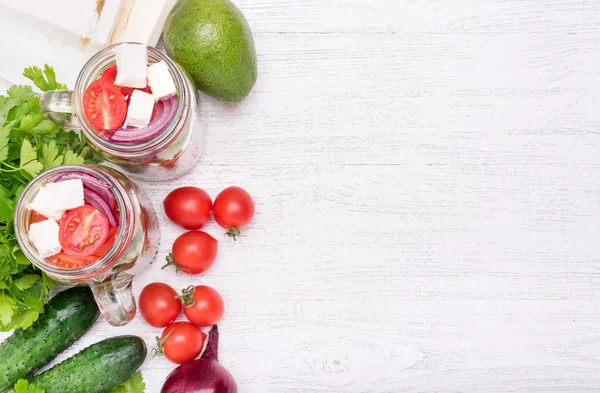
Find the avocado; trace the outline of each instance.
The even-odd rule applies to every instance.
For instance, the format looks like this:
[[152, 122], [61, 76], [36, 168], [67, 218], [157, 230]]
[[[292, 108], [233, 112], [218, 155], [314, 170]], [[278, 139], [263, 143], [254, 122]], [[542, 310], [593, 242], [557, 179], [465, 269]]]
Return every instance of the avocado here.
[[167, 17], [163, 34], [164, 45], [168, 56], [184, 68], [190, 74], [199, 90], [220, 100], [232, 102], [242, 101], [249, 93], [256, 82], [257, 70], [255, 47], [251, 31], [245, 18], [239, 9], [230, 0], [179, 0]]

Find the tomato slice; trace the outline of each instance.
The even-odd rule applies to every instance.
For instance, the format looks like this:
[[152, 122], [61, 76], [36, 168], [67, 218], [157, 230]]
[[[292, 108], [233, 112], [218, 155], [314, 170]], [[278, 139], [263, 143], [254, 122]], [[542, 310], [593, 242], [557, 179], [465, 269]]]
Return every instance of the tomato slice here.
[[[117, 68], [116, 64], [115, 64], [105, 69], [100, 78], [108, 82], [112, 85], [114, 85], [116, 79], [117, 73]], [[130, 87], [123, 86], [119, 86], [115, 85], [116, 87], [120, 89], [123, 94], [127, 96], [131, 96], [131, 95], [135, 89]], [[151, 94], [151, 90], [147, 83], [146, 88], [140, 89], [144, 92]]]
[[105, 255], [110, 249], [114, 243], [118, 232], [119, 227], [110, 227], [107, 237], [106, 242], [93, 252], [92, 255], [99, 257], [101, 257]]
[[107, 80], [110, 84], [114, 84], [117, 74], [117, 68], [116, 64], [113, 64], [113, 65], [105, 69], [103, 73], [102, 74], [101, 79]]
[[76, 269], [84, 267], [91, 264], [95, 262], [99, 259], [97, 256], [76, 256], [68, 255], [64, 253], [59, 253], [48, 258], [47, 257], [48, 261], [60, 267], [70, 269]]
[[90, 123], [99, 130], [110, 130], [119, 128], [123, 123], [126, 117], [127, 111], [127, 105], [125, 96], [120, 89], [101, 78], [89, 85], [84, 94], [83, 102], [84, 110]]
[[32, 223], [36, 223], [44, 221], [48, 219], [47, 217], [38, 213], [34, 211], [32, 214]]
[[94, 207], [87, 205], [83, 205], [67, 212], [60, 224], [59, 231], [59, 240], [64, 253], [68, 255], [79, 256], [88, 256], [92, 254], [107, 241], [109, 226], [106, 216]]

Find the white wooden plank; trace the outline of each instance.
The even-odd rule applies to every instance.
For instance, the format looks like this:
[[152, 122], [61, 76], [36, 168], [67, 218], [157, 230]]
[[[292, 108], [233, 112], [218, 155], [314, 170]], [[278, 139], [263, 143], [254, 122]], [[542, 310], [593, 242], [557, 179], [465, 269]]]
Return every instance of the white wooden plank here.
[[256, 32], [285, 33], [299, 32], [304, 33], [319, 33], [346, 32], [361, 35], [368, 33], [385, 33], [426, 32], [434, 33], [463, 32], [488, 34], [495, 32], [514, 32], [522, 34], [533, 33], [598, 31], [600, 18], [600, 4], [594, 1], [584, 0], [465, 0], [458, 1], [438, 0], [287, 0], [283, 1], [261, 0], [237, 0], [235, 2], [248, 18], [251, 26]]
[[596, 162], [600, 111], [595, 110], [600, 96], [600, 56], [600, 34], [584, 33], [574, 36], [551, 32], [526, 36], [510, 33], [475, 35], [459, 33], [434, 35], [417, 33], [408, 35], [382, 36], [310, 35], [263, 35], [258, 42], [260, 75], [255, 90], [243, 104], [234, 106], [203, 100], [203, 119], [214, 132], [208, 139], [203, 164], [251, 161], [256, 165], [301, 164], [307, 162], [345, 164], [377, 164], [446, 163], [458, 160], [478, 160], [488, 163], [528, 162], [533, 156], [538, 160], [564, 161], [567, 155], [575, 151], [578, 157]]

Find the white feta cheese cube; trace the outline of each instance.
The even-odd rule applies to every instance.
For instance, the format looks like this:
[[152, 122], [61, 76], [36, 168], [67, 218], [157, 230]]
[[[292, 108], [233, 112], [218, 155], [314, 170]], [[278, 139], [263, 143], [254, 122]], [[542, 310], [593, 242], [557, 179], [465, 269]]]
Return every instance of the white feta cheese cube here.
[[64, 214], [66, 210], [59, 210], [54, 207], [54, 202], [53, 197], [49, 190], [45, 187], [42, 187], [36, 195], [34, 199], [27, 207], [32, 210], [40, 214], [52, 219], [59, 220]]
[[28, 207], [29, 208], [44, 216], [58, 220], [64, 215], [65, 211], [84, 205], [84, 195], [83, 184], [80, 179], [73, 179], [54, 183], [50, 183], [40, 189], [38, 193]]
[[156, 100], [160, 100], [169, 98], [175, 95], [176, 91], [176, 87], [173, 78], [165, 61], [161, 61], [149, 66], [147, 72], [148, 83]]
[[153, 109], [155, 104], [154, 95], [143, 92], [140, 90], [134, 90], [131, 96], [127, 116], [123, 127], [135, 127], [140, 128], [148, 126], [152, 116]]
[[115, 85], [137, 88], [145, 88], [147, 84], [147, 66], [148, 62], [147, 51], [147, 47], [143, 44], [129, 43], [125, 43], [116, 47], [115, 51], [117, 70], [117, 75], [115, 81]]
[[44, 221], [33, 223], [30, 225], [28, 234], [31, 241], [36, 248], [41, 257], [48, 257], [61, 252], [62, 248], [59, 239], [59, 224], [53, 219], [49, 219]]
[[53, 183], [49, 183], [45, 187], [51, 195], [54, 209], [59, 210], [69, 210], [84, 205], [84, 191], [83, 184], [81, 179], [71, 179]]

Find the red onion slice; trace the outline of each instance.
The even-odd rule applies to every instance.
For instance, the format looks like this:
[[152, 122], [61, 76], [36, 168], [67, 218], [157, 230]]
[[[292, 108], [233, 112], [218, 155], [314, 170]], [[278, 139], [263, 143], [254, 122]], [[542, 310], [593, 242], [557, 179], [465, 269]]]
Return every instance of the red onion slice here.
[[84, 199], [86, 203], [94, 207], [104, 214], [108, 218], [109, 225], [114, 226], [118, 225], [116, 214], [113, 207], [109, 205], [107, 201], [100, 195], [92, 190], [87, 190], [84, 194]]
[[174, 117], [178, 106], [178, 98], [174, 96], [167, 100], [159, 101], [156, 105], [156, 113], [153, 119], [147, 127], [141, 128], [134, 128], [130, 127], [123, 129], [123, 128], [115, 130], [113, 135], [110, 139], [112, 142], [120, 144], [138, 144], [150, 140], [163, 132]]

